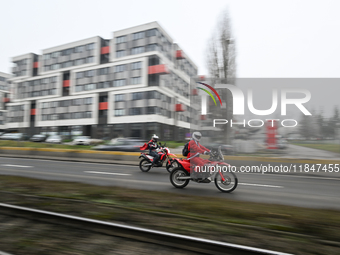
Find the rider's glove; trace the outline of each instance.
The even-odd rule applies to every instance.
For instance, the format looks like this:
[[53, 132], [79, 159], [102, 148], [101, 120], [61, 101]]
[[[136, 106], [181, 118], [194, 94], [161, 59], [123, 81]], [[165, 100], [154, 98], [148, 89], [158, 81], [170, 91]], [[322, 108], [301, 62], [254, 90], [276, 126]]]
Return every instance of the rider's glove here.
[[205, 155], [209, 154], [209, 152], [207, 151], [205, 151], [204, 154]]

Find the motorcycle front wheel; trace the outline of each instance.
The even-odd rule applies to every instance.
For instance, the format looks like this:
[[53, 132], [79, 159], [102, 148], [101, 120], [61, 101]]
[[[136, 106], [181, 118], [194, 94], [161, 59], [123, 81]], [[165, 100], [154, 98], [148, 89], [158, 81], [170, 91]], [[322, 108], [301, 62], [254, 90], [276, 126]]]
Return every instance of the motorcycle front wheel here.
[[170, 174], [170, 181], [173, 186], [177, 188], [183, 188], [187, 186], [189, 182], [189, 179], [184, 180], [180, 180], [177, 178], [182, 177], [184, 177], [189, 175], [189, 173], [188, 172], [181, 168], [177, 167], [172, 170]]
[[[223, 192], [229, 193], [236, 189], [236, 188], [238, 184], [238, 180], [235, 174], [231, 172], [220, 172], [222, 173], [217, 173], [215, 179], [215, 184], [218, 189]], [[224, 181], [222, 179], [221, 174], [223, 175]]]
[[166, 169], [169, 173], [174, 169], [178, 167], [178, 165], [177, 161], [171, 160], [170, 161], [170, 165], [168, 161], [166, 164]]
[[148, 172], [151, 168], [151, 163], [147, 161], [149, 160], [144, 159], [140, 161], [139, 167], [142, 172]]

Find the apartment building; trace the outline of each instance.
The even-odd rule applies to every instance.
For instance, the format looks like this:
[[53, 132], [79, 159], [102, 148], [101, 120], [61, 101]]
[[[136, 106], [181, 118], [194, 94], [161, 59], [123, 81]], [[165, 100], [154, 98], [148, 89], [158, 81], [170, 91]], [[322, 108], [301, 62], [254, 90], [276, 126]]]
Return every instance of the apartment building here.
[[7, 120], [5, 126], [8, 130], [24, 132], [30, 135], [46, 132], [55, 132], [65, 135], [69, 135], [75, 132], [96, 138], [135, 137], [146, 139], [154, 133], [158, 133], [162, 140], [183, 140], [193, 125], [197, 124], [199, 113], [198, 108], [193, 106], [190, 97], [193, 87], [189, 80], [197, 75], [197, 67], [183, 51], [157, 22], [154, 22], [114, 32], [111, 39], [104, 39], [98, 36], [78, 41], [43, 50], [41, 55], [31, 53], [11, 58], [14, 65], [11, 78], [12, 97], [11, 102], [7, 103]]

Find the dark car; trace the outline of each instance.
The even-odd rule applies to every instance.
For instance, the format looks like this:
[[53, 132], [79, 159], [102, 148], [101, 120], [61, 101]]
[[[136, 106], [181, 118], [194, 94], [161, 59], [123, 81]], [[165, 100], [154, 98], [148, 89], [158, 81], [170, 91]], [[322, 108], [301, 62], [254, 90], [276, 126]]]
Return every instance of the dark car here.
[[216, 143], [209, 143], [211, 144], [203, 145], [204, 146], [209, 149], [215, 148], [219, 148], [217, 147], [221, 146], [221, 150], [224, 156], [225, 155], [232, 155], [234, 154], [234, 150], [232, 145], [228, 145]]
[[146, 141], [136, 139], [118, 138], [117, 139], [113, 139], [110, 144], [104, 145], [100, 145], [93, 147], [94, 150], [109, 151], [119, 151], [136, 152], [140, 152], [140, 148], [145, 142]]
[[36, 134], [37, 135], [33, 135], [29, 140], [33, 142], [41, 142], [45, 141], [47, 137], [46, 135]]

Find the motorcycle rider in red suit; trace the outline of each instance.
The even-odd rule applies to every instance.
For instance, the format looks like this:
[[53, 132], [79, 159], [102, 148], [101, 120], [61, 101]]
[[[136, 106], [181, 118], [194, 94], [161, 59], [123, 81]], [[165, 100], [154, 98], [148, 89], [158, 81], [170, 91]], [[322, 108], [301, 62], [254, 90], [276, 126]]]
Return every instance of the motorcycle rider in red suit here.
[[199, 143], [200, 140], [202, 136], [200, 132], [195, 132], [192, 134], [192, 138], [190, 142], [189, 143], [188, 148], [189, 152], [187, 158], [188, 159], [190, 160], [190, 164], [192, 165], [199, 166], [203, 166], [209, 162], [209, 160], [202, 159], [199, 155], [202, 154], [209, 154], [210, 152], [211, 151]]
[[159, 138], [156, 134], [154, 134], [149, 142], [148, 141], [149, 155], [150, 155], [154, 157], [151, 168], [152, 167], [154, 167], [157, 163], [160, 157], [156, 150], [159, 148], [159, 144], [158, 146], [157, 142]]

